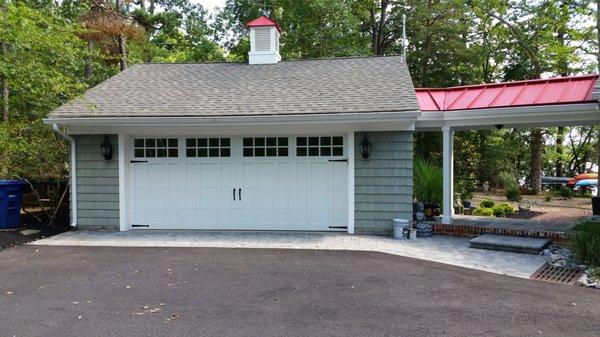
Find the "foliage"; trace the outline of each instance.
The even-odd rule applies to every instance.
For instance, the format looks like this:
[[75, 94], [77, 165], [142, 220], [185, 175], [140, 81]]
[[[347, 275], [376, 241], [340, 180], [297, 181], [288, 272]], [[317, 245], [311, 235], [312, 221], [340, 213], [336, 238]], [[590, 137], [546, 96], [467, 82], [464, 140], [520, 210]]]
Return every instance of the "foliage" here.
[[600, 267], [596, 267], [588, 270], [588, 275], [593, 278], [598, 279], [600, 279]]
[[414, 196], [419, 202], [441, 204], [443, 197], [443, 175], [441, 167], [434, 165], [419, 157], [414, 160], [413, 168], [414, 186]]
[[509, 201], [520, 201], [521, 199], [518, 182], [514, 175], [508, 172], [501, 172], [499, 175], [500, 182], [505, 190], [505, 195]]
[[573, 197], [574, 192], [572, 191], [574, 190], [567, 186], [561, 186], [558, 190], [557, 192], [558, 196], [562, 197], [563, 198], [569, 198]]
[[578, 263], [600, 267], [600, 224], [592, 222], [587, 219], [582, 219], [574, 228], [569, 240], [569, 245], [573, 252], [574, 260]]
[[499, 217], [505, 217], [514, 214], [515, 210], [510, 204], [506, 203], [501, 203], [499, 204], [494, 206], [493, 208], [493, 212], [494, 216]]
[[484, 216], [489, 217], [494, 216], [494, 212], [492, 208], [491, 208], [480, 207], [473, 210], [472, 214], [476, 216]]
[[34, 9], [22, 3], [11, 2], [7, 7], [5, 12], [0, 12], [0, 36], [9, 46], [7, 54], [0, 59], [0, 77], [7, 80], [10, 94], [8, 103], [9, 117], [0, 127], [0, 178], [11, 178], [62, 177], [66, 150], [62, 141], [57, 140], [48, 127], [43, 125], [41, 120], [50, 110], [81, 93], [85, 87], [83, 79], [79, 76], [84, 66], [85, 53], [84, 44], [78, 37], [81, 27], [51, 11]]
[[480, 207], [487, 208], [493, 208], [495, 206], [495, 202], [493, 200], [489, 199], [485, 199], [480, 202]]

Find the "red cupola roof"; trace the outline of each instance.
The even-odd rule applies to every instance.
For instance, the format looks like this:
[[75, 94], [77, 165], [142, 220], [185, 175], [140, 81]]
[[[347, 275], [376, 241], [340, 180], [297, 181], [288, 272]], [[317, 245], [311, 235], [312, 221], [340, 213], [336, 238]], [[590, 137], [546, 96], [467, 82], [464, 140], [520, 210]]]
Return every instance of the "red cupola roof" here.
[[272, 19], [268, 18], [269, 17], [262, 15], [264, 16], [262, 16], [247, 23], [246, 26], [247, 28], [254, 27], [276, 27], [279, 32], [282, 33], [281, 29], [277, 23], [277, 22]]

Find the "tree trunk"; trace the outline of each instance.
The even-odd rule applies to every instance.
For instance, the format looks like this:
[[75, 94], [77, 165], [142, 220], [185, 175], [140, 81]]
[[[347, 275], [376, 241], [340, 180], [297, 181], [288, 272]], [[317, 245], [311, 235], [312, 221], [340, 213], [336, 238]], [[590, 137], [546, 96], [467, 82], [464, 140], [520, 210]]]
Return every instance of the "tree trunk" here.
[[531, 142], [530, 146], [531, 152], [531, 161], [530, 184], [530, 188], [534, 194], [539, 194], [541, 191], [541, 182], [542, 160], [541, 156], [542, 148], [542, 129], [532, 129], [531, 134]]
[[[599, 43], [598, 48], [598, 52], [597, 57], [598, 67], [599, 73], [600, 71], [600, 0], [596, 0], [597, 10], [596, 12], [597, 16], [597, 43]], [[598, 156], [597, 160], [598, 172], [597, 196], [600, 196], [600, 134], [599, 136], [597, 152]]]
[[[2, 111], [3, 121], [8, 124], [9, 118], [9, 86], [7, 77], [2, 77], [0, 81], [1, 81], [2, 91]], [[2, 41], [1, 44], [1, 48], [2, 58], [6, 58], [8, 54], [8, 46], [6, 42]], [[5, 12], [6, 6], [6, 0], [0, 0], [0, 12]]]
[[564, 151], [564, 135], [566, 130], [565, 127], [558, 127], [558, 129], [556, 139], [556, 148], [557, 156], [555, 164], [556, 174], [557, 177], [562, 177], [564, 174], [564, 165], [562, 159], [562, 158]]
[[[119, 62], [120, 66], [120, 70], [123, 71], [127, 68], [127, 54], [126, 39], [124, 35], [119, 35], [117, 39], [119, 56], [120, 60]], [[115, 3], [117, 12], [122, 13], [122, 4], [123, 0], [115, 0]]]

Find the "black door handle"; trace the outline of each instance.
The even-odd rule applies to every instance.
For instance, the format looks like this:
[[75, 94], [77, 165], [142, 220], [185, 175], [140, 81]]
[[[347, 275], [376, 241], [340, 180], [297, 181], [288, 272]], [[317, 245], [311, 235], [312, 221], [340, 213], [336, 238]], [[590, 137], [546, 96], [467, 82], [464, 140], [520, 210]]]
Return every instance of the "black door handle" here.
[[242, 199], [242, 193], [241, 195], [242, 191], [242, 190], [240, 187], [238, 191], [239, 201], [243, 200]]
[[236, 200], [235, 197], [235, 193], [236, 189], [234, 187], [233, 192], [233, 200], [235, 201]]
[[146, 163], [149, 161], [145, 160], [131, 160], [130, 163]]

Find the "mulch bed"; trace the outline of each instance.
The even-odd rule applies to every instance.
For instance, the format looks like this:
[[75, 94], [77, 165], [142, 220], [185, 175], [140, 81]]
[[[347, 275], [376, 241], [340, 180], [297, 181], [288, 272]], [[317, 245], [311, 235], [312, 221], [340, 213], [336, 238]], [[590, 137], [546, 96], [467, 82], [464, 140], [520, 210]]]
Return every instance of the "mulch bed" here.
[[539, 216], [547, 213], [545, 212], [532, 211], [526, 212], [520, 212], [518, 211], [513, 214], [506, 217], [508, 218], [523, 219], [531, 219], [538, 216]]
[[[33, 215], [27, 214], [22, 214], [21, 219], [21, 226], [17, 229], [0, 229], [0, 250], [2, 250], [24, 244], [33, 241], [58, 234], [70, 230], [68, 223], [68, 208], [62, 209], [57, 213], [57, 217], [52, 226], [49, 226], [47, 221], [40, 222], [35, 218], [44, 219], [45, 215], [38, 213]], [[24, 235], [20, 232], [27, 229], [39, 230], [39, 233], [31, 235]]]

